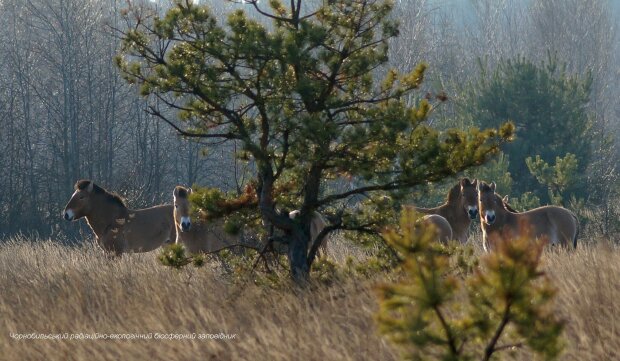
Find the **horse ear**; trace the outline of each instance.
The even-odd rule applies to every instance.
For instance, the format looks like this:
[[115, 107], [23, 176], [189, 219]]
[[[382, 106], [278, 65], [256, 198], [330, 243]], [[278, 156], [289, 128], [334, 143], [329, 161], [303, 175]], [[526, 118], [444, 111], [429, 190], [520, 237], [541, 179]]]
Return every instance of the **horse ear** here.
[[471, 184], [475, 187], [477, 186], [478, 180], [476, 179], [475, 178]]
[[461, 183], [460, 181], [461, 186], [466, 186], [471, 185], [471, 183], [469, 179], [470, 178], [465, 178], [461, 179]]
[[508, 195], [506, 195], [502, 198], [502, 202], [504, 203], [508, 203], [509, 200]]
[[483, 187], [485, 184], [485, 182], [481, 181], [482, 182], [478, 183], [477, 188], [478, 191], [482, 191]]
[[94, 183], [91, 181], [86, 188], [86, 191], [90, 193], [92, 192], [94, 187]]
[[188, 195], [192, 193], [192, 188], [187, 188], [187, 193]]
[[494, 192], [495, 192], [496, 186], [496, 185], [493, 181], [490, 185], [490, 189]]

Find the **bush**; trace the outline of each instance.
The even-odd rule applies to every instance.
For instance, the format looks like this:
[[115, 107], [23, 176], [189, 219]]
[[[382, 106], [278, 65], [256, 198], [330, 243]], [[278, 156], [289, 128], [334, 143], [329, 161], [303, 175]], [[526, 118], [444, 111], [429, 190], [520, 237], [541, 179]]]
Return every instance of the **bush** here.
[[555, 359], [562, 350], [561, 335], [564, 323], [554, 314], [553, 301], [556, 291], [544, 274], [539, 271], [539, 262], [543, 247], [543, 242], [535, 243], [526, 238], [503, 243], [496, 252], [484, 256], [480, 265], [473, 273], [455, 274], [450, 266], [451, 262], [449, 255], [434, 242], [434, 232], [415, 222], [415, 214], [409, 210], [403, 210], [399, 228], [386, 231], [385, 236], [388, 241], [404, 258], [402, 265], [406, 276], [400, 283], [386, 284], [379, 286], [380, 309], [377, 315], [380, 331], [401, 347], [407, 359], [469, 360], [476, 359], [487, 360], [500, 351], [527, 347], [546, 359]]

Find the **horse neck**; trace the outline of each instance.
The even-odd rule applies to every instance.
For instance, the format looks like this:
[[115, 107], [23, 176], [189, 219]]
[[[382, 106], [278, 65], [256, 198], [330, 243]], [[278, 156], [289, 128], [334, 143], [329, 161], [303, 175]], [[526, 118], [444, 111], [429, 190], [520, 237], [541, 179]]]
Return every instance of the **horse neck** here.
[[502, 207], [498, 207], [495, 211], [495, 215], [496, 217], [495, 222], [491, 225], [486, 224], [485, 222], [481, 222], [485, 229], [489, 231], [495, 231], [502, 230], [505, 225], [512, 225], [516, 223], [516, 219], [519, 215], [508, 211]]
[[507, 224], [513, 224], [516, 219], [518, 215], [507, 210], [502, 206], [503, 207], [499, 207], [496, 211], [496, 222], [494, 223]]
[[93, 231], [98, 236], [102, 236], [109, 226], [116, 224], [116, 220], [120, 218], [126, 218], [128, 211], [127, 207], [112, 203], [104, 199], [102, 199], [100, 204], [92, 209], [94, 209], [86, 218], [89, 225]]

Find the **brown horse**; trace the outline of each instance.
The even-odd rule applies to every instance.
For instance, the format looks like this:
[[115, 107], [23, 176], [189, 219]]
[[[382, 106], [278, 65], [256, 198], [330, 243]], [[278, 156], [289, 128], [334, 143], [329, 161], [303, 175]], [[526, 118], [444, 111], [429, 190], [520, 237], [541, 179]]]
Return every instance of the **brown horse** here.
[[433, 208], [425, 208], [413, 207], [416, 211], [427, 215], [436, 214], [442, 216], [450, 224], [454, 238], [461, 243], [466, 243], [469, 227], [472, 219], [476, 219], [478, 214], [477, 185], [477, 180], [471, 181], [467, 178], [463, 178], [456, 185], [451, 188], [447, 196], [447, 200], [443, 205]]
[[128, 209], [123, 200], [117, 195], [109, 192], [89, 180], [80, 180], [75, 185], [75, 190], [64, 211], [64, 218], [69, 221], [74, 221], [84, 217], [96, 237], [97, 243], [106, 251], [119, 255], [125, 252], [146, 252], [156, 249], [166, 242], [170, 242], [176, 238], [176, 233], [174, 225], [172, 205], [161, 205], [144, 209], [132, 210]]
[[495, 183], [487, 184], [481, 181], [478, 187], [479, 195], [479, 203], [481, 226], [483, 234], [483, 246], [486, 251], [493, 249], [498, 242], [505, 241], [513, 238], [529, 236], [536, 238], [544, 239], [551, 244], [559, 244], [565, 248], [572, 243], [576, 248], [579, 223], [576, 216], [570, 211], [564, 208], [555, 206], [546, 206], [519, 213], [514, 213], [508, 210], [503, 199], [495, 193]]
[[[227, 248], [235, 246], [241, 246], [255, 249], [261, 251], [264, 246], [255, 240], [241, 235], [232, 235], [224, 231], [223, 223], [221, 220], [217, 220], [206, 222], [202, 221], [192, 222], [190, 215], [190, 203], [188, 197], [192, 192], [191, 188], [187, 188], [180, 186], [176, 186], [173, 192], [174, 204], [174, 219], [177, 231], [176, 243], [182, 243], [186, 248], [189, 253], [212, 253]], [[316, 211], [311, 223], [310, 235], [312, 240], [323, 230], [327, 224], [324, 218]], [[322, 241], [320, 248], [324, 254], [326, 251], [326, 236]], [[293, 219], [298, 216], [299, 211], [291, 211], [288, 216]]]

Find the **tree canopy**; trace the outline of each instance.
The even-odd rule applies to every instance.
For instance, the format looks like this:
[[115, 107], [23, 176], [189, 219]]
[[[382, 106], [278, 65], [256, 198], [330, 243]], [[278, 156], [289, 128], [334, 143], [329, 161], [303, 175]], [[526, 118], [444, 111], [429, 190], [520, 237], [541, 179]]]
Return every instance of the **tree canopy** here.
[[[179, 0], [162, 18], [154, 12], [133, 7], [124, 14], [129, 28], [123, 32], [123, 47], [116, 61], [127, 80], [140, 86], [142, 94], [156, 100], [172, 113], [153, 106], [149, 110], [186, 136], [239, 142], [243, 149], [238, 158], [252, 163], [254, 171], [243, 193], [203, 197], [209, 210], [226, 209], [232, 215], [251, 208], [265, 221], [284, 231], [289, 244], [289, 257], [292, 275], [297, 279], [306, 277], [320, 240], [315, 240], [308, 253], [310, 214], [358, 195], [367, 196], [369, 205], [394, 201], [391, 196], [416, 185], [439, 180], [485, 161], [499, 149], [499, 144], [512, 136], [513, 127], [509, 122], [497, 129], [478, 129], [437, 131], [424, 121], [438, 99], [424, 99], [412, 106], [405, 99], [422, 84], [426, 65], [421, 64], [407, 74], [386, 68], [390, 40], [398, 35], [398, 25], [390, 15], [393, 5], [391, 1], [357, 0], [325, 2], [310, 10], [299, 0], [290, 2], [288, 6], [277, 0], [270, 1], [268, 10], [256, 1], [245, 1], [262, 16], [258, 20], [242, 10], [231, 12], [225, 20], [215, 18], [207, 6]], [[331, 229], [365, 230], [374, 223], [360, 222], [361, 216], [353, 207], [344, 207], [332, 220]], [[300, 208], [301, 215], [293, 221], [275, 207]], [[347, 187], [327, 187], [335, 180], [347, 180]]]
[[[514, 142], [502, 146], [503, 152], [508, 156], [509, 164], [508, 168], [513, 178], [520, 180], [514, 184], [513, 190], [517, 195], [533, 190], [546, 204], [554, 199], [553, 193], [562, 188], [562, 193], [584, 195], [587, 182], [585, 175], [578, 179], [572, 179], [565, 187], [553, 186], [549, 192], [547, 183], [541, 183], [541, 178], [537, 173], [543, 162], [553, 164], [557, 158], [564, 158], [571, 154], [575, 170], [572, 175], [584, 175], [590, 163], [594, 138], [587, 110], [592, 80], [591, 75], [579, 76], [572, 76], [566, 73], [559, 62], [552, 57], [542, 65], [523, 58], [502, 61], [491, 74], [487, 74], [485, 69], [477, 83], [471, 84], [468, 94], [463, 103], [463, 115], [479, 126], [484, 127], [496, 126], [510, 118], [516, 126], [516, 136]], [[528, 157], [537, 157], [539, 166], [533, 168], [535, 161], [527, 161]]]

